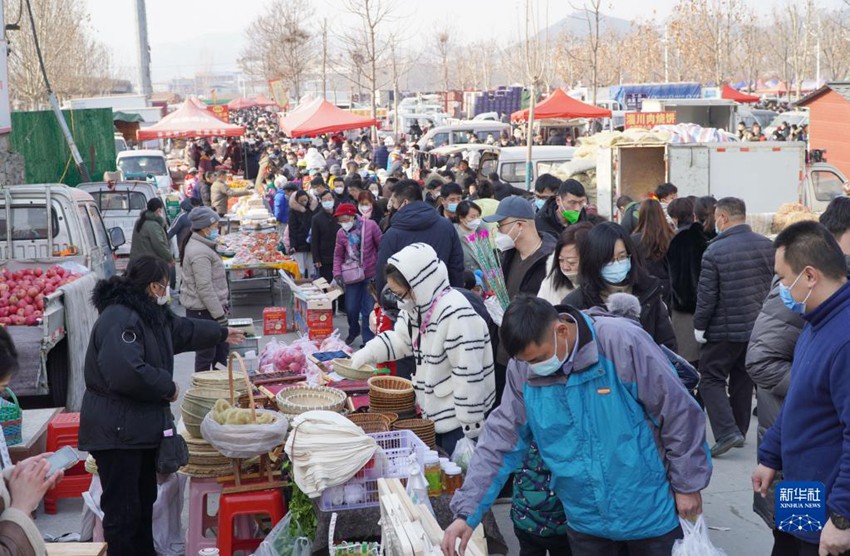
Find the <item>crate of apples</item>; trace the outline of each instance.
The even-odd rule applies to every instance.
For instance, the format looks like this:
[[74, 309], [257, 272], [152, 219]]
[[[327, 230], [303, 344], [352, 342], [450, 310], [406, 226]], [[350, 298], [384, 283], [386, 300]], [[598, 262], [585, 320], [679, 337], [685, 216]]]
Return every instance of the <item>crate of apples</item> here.
[[45, 270], [38, 268], [30, 268], [11, 272], [4, 269], [0, 271], [0, 325], [20, 325], [33, 326], [38, 324], [43, 315], [45, 303], [45, 297], [53, 293], [62, 286], [77, 279], [80, 275], [69, 271], [59, 266], [54, 266]]

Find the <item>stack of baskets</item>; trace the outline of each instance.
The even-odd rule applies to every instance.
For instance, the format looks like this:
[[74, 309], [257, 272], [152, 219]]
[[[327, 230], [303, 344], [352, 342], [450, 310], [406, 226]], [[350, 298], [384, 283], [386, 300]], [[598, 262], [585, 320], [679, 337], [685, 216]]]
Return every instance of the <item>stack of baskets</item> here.
[[[184, 395], [181, 407], [181, 412], [184, 425], [188, 434], [183, 435], [187, 443], [189, 451], [189, 464], [182, 468], [182, 472], [191, 476], [202, 477], [213, 477], [227, 474], [230, 469], [230, 460], [222, 455], [207, 442], [203, 438], [200, 431], [200, 425], [206, 415], [212, 408], [218, 399], [230, 399], [228, 371], [205, 371], [194, 373], [193, 378], [193, 384]], [[244, 388], [240, 392], [244, 392]]]
[[416, 399], [412, 382], [400, 377], [382, 375], [374, 376], [368, 380], [369, 388], [369, 403], [370, 411], [376, 413], [396, 413], [402, 419], [415, 417], [416, 413], [415, 407]]
[[398, 419], [398, 415], [394, 413], [384, 413], [363, 412], [359, 413], [353, 413], [347, 417], [362, 429], [365, 433], [370, 434], [390, 431], [393, 425]]
[[436, 445], [436, 439], [435, 426], [434, 422], [427, 419], [406, 419], [396, 421], [393, 425], [393, 430], [409, 430], [417, 435], [428, 447], [433, 449]]
[[276, 395], [276, 400], [279, 411], [288, 416], [294, 416], [308, 411], [317, 410], [330, 411], [340, 413], [344, 411], [347, 395], [343, 390], [321, 386], [292, 386], [280, 390]]

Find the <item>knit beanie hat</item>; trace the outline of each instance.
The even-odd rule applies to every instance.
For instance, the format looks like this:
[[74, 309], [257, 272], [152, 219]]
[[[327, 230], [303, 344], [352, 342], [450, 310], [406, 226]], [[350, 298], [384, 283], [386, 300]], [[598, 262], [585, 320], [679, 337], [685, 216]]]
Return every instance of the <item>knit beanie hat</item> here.
[[197, 231], [208, 227], [219, 222], [220, 219], [217, 213], [208, 207], [195, 207], [189, 214], [189, 218], [192, 230]]

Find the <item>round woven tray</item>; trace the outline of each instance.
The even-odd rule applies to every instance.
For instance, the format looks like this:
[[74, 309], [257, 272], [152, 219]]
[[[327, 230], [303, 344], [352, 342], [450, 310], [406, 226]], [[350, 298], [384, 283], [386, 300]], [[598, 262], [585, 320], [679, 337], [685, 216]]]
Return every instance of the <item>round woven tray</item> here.
[[344, 407], [347, 396], [345, 392], [334, 388], [314, 386], [294, 386], [283, 389], [276, 394], [276, 401], [281, 412], [292, 415], [314, 410], [322, 410], [340, 412]]
[[191, 477], [204, 478], [211, 478], [223, 476], [230, 474], [233, 471], [232, 466], [228, 461], [228, 464], [224, 466], [216, 465], [211, 466], [203, 465], [198, 465], [190, 463], [180, 469], [179, 472]]
[[376, 368], [370, 365], [364, 365], [358, 369], [356, 369], [350, 366], [351, 359], [335, 359], [331, 361], [332, 369], [341, 376], [354, 380], [364, 380], [369, 379], [375, 375]]
[[411, 381], [400, 377], [382, 375], [369, 378], [368, 383], [370, 389], [370, 393], [374, 392], [379, 395], [398, 396], [407, 396], [411, 394], [415, 396], [413, 384]]

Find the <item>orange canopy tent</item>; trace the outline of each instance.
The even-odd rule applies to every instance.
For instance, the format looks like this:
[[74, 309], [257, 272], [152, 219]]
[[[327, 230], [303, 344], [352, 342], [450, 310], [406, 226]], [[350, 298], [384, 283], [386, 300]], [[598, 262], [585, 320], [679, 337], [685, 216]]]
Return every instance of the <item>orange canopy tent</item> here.
[[741, 103], [754, 103], [760, 101], [760, 97], [743, 93], [733, 88], [727, 84], [724, 84], [722, 88], [721, 97], [722, 99], [731, 100]]
[[365, 128], [376, 125], [376, 119], [362, 117], [339, 108], [322, 98], [318, 98], [301, 105], [285, 115], [279, 113], [279, 126], [282, 131], [292, 138], [307, 136], [314, 136], [326, 133], [343, 131], [353, 129]]
[[137, 139], [141, 141], [169, 138], [178, 138], [224, 136], [230, 137], [244, 135], [245, 131], [242, 127], [222, 121], [206, 110], [197, 106], [192, 99], [187, 99], [179, 109], [167, 115], [154, 125], [141, 129], [137, 133]]
[[[567, 95], [562, 89], [556, 89], [551, 95], [537, 104], [534, 109], [534, 120], [553, 119], [594, 118], [611, 118], [611, 110], [584, 103]], [[529, 109], [514, 112], [511, 116], [512, 120], [528, 120]]]

